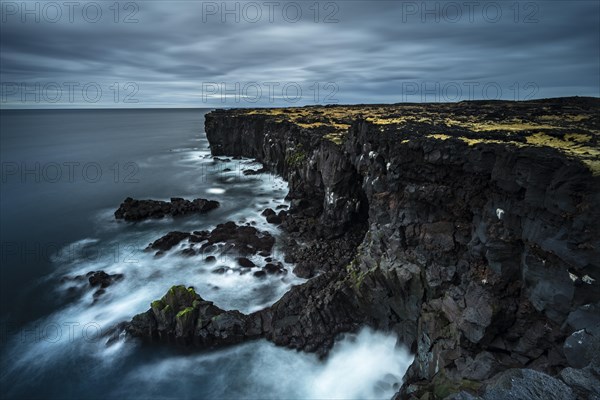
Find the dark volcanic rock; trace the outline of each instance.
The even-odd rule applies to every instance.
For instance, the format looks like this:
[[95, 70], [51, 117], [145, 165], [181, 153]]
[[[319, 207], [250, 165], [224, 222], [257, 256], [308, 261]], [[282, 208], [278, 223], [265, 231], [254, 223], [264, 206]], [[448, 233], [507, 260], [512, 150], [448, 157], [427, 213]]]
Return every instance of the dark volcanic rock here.
[[181, 250], [180, 254], [187, 257], [191, 257], [196, 255], [197, 254], [195, 250], [191, 247], [189, 247], [182, 250]]
[[494, 383], [489, 386], [483, 396], [483, 400], [501, 400], [512, 399], [535, 400], [545, 400], [549, 399], [562, 400], [575, 400], [576, 398], [571, 389], [562, 381], [540, 372], [528, 369], [511, 369], [504, 372], [498, 377], [494, 379]]
[[273, 209], [269, 208], [267, 208], [260, 214], [263, 216], [268, 217], [274, 215], [276, 215], [276, 213]]
[[267, 263], [263, 268], [264, 271], [269, 274], [282, 274], [286, 272], [286, 271], [281, 263]]
[[[579, 329], [596, 338], [597, 305], [600, 300], [600, 178], [596, 172], [600, 100], [571, 98], [521, 102], [474, 102], [434, 105], [350, 106], [345, 109], [322, 107], [323, 116], [332, 110], [331, 119], [344, 111], [355, 116], [347, 119], [348, 132], [335, 132], [326, 126], [313, 129], [265, 112], [249, 114], [242, 110], [217, 110], [206, 115], [206, 130], [213, 154], [252, 157], [288, 180], [290, 208], [281, 226], [286, 233], [286, 262], [295, 262], [297, 275], [314, 278], [292, 289], [271, 307], [245, 317], [247, 336], [263, 336], [277, 344], [325, 354], [336, 334], [367, 325], [393, 333], [416, 354], [398, 396], [404, 399], [441, 399], [452, 394], [489, 398], [571, 398], [594, 387], [589, 374], [598, 375], [592, 363], [580, 370], [564, 370], [579, 357], [588, 365], [583, 350], [565, 348], [565, 341]], [[374, 123], [358, 117], [355, 108], [367, 111], [388, 107], [397, 119], [416, 117], [401, 123]], [[227, 242], [229, 235], [239, 236], [236, 224], [228, 223], [217, 242]], [[249, 231], [241, 236], [253, 238], [236, 247], [257, 249], [255, 233]], [[509, 121], [524, 128], [516, 131], [502, 128]], [[552, 129], [543, 127], [542, 121], [557, 121]], [[587, 156], [572, 148], [585, 147]]]
[[229, 269], [228, 267], [224, 266], [220, 266], [213, 270], [212, 272], [218, 274], [222, 274], [226, 273]]
[[184, 215], [194, 213], [205, 213], [219, 207], [219, 203], [216, 201], [198, 198], [191, 201], [180, 198], [171, 198], [170, 202], [151, 200], [137, 200], [127, 197], [114, 214], [116, 219], [124, 219], [130, 221], [137, 221], [152, 218], [162, 218], [167, 215], [176, 216]]
[[266, 217], [267, 222], [273, 224], [280, 224], [283, 222], [281, 217], [278, 215], [270, 215]]
[[124, 275], [122, 274], [108, 274], [103, 271], [92, 271], [87, 274], [89, 283], [93, 287], [98, 287], [105, 288], [109, 286], [116, 281], [123, 279]]
[[191, 344], [206, 347], [227, 345], [237, 343], [253, 336], [247, 326], [248, 317], [236, 311], [225, 311], [215, 306], [212, 302], [206, 301], [196, 294], [193, 288], [187, 288], [183, 285], [172, 287], [161, 299], [153, 302], [150, 310], [135, 317], [126, 327], [126, 331], [133, 336], [142, 338], [149, 341], [156, 340], [179, 343], [185, 345]]
[[149, 245], [147, 249], [158, 250], [157, 256], [169, 250], [184, 240], [188, 239], [191, 244], [201, 243], [197, 252], [193, 247], [185, 249], [182, 254], [190, 256], [199, 253], [204, 254], [216, 250], [216, 244], [224, 244], [231, 253], [242, 255], [251, 255], [259, 253], [270, 254], [276, 239], [268, 232], [262, 232], [251, 226], [238, 226], [233, 221], [218, 225], [211, 231], [194, 231], [193, 233], [179, 232], [170, 232]]
[[207, 241], [200, 248], [205, 249], [217, 243], [223, 243], [230, 246], [233, 252], [236, 252], [241, 255], [249, 255], [258, 253], [262, 251], [271, 253], [270, 252], [275, 242], [275, 238], [267, 232], [262, 232], [251, 226], [239, 226], [230, 221], [226, 223], [217, 225], [215, 229], [209, 233], [202, 234], [201, 238]]
[[245, 257], [241, 257], [237, 259], [238, 266], [239, 265], [244, 268], [252, 268], [256, 266], [252, 261]]
[[266, 276], [266, 272], [261, 270], [262, 271], [256, 271], [252, 274], [256, 277], [260, 278], [264, 278]]
[[560, 373], [560, 377], [568, 386], [572, 388], [577, 397], [583, 399], [600, 399], [600, 369], [598, 368], [600, 364], [598, 364], [593, 367], [587, 367], [583, 369], [566, 368]]
[[148, 246], [149, 249], [158, 250], [162, 252], [167, 251], [178, 244], [182, 241], [189, 238], [191, 236], [189, 233], [173, 231], [156, 240]]
[[71, 286], [67, 288], [67, 293], [73, 296], [82, 294], [90, 288], [96, 288], [93, 294], [94, 303], [99, 300], [100, 297], [106, 293], [106, 288], [119, 281], [124, 278], [124, 274], [109, 274], [103, 271], [91, 271], [83, 275], [61, 277], [61, 283], [73, 282], [76, 286]]
[[565, 341], [563, 349], [569, 365], [576, 368], [584, 368], [591, 362], [594, 355], [598, 354], [600, 347], [597, 343], [599, 339], [588, 333], [583, 329], [572, 333]]
[[260, 214], [264, 216], [265, 216], [268, 223], [275, 224], [281, 224], [285, 219], [287, 215], [287, 211], [281, 210], [277, 213], [273, 210], [271, 208], [267, 208]]
[[262, 168], [255, 170], [251, 169], [245, 170], [244, 169], [243, 174], [247, 176], [250, 175], [256, 175], [270, 171], [267, 169], [269, 168], [262, 167]]

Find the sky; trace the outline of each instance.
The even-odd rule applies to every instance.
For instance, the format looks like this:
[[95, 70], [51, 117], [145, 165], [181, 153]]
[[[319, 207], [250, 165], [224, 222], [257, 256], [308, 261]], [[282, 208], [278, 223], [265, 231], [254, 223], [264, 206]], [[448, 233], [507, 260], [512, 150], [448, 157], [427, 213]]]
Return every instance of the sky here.
[[600, 96], [600, 2], [596, 1], [378, 1], [216, 1], [29, 1], [1, 1], [0, 6], [0, 108], [255, 107], [273, 107], [321, 104], [430, 102], [490, 99], [522, 100], [563, 96]]

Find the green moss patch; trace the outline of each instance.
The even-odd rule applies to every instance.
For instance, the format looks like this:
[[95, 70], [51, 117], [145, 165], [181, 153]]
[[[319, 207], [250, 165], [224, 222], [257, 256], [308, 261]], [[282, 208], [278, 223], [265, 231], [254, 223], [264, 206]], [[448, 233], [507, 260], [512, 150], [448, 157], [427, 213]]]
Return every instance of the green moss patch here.
[[[260, 115], [270, 121], [291, 123], [304, 130], [308, 130], [337, 145], [342, 145], [352, 123], [360, 119], [375, 126], [377, 132], [398, 133], [401, 141], [405, 143], [415, 137], [426, 137], [438, 140], [458, 139], [470, 145], [485, 143], [503, 144], [517, 147], [532, 146], [553, 148], [570, 157], [580, 160], [596, 175], [600, 175], [600, 112], [600, 99], [577, 97], [516, 102], [506, 101], [481, 101], [450, 103], [412, 104], [312, 106], [264, 109], [241, 109], [229, 111], [238, 115]], [[289, 156], [288, 165], [299, 166], [306, 158], [302, 153], [294, 153]]]

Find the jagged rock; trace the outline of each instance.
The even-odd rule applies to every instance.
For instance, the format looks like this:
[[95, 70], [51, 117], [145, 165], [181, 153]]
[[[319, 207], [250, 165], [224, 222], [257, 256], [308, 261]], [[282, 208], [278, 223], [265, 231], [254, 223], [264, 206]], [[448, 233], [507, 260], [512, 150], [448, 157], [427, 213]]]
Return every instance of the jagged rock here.
[[[484, 394], [491, 400], [513, 391], [534, 400], [540, 393], [558, 398], [574, 398], [568, 386], [547, 374], [557, 374], [568, 365], [562, 349], [566, 338], [579, 328], [592, 335], [592, 318], [580, 308], [600, 301], [600, 224], [600, 178], [592, 172], [597, 159], [580, 149], [597, 150], [598, 100], [572, 98], [522, 102], [474, 102], [433, 105], [354, 106], [338, 109], [348, 113], [345, 133], [328, 124], [341, 114], [325, 107], [314, 129], [298, 124], [291, 116], [295, 111], [274, 117], [268, 112], [248, 114], [243, 110], [217, 110], [206, 115], [206, 131], [214, 155], [253, 157], [288, 181], [290, 208], [284, 222], [286, 262], [295, 262], [298, 275], [315, 278], [293, 288], [271, 307], [247, 317], [247, 331], [282, 345], [325, 354], [336, 334], [367, 324], [393, 332], [416, 354], [400, 391], [416, 398], [442, 398], [454, 393], [476, 393], [497, 369], [534, 367], [548, 373], [517, 369], [500, 376]], [[378, 123], [377, 118], [366, 119], [370, 112], [390, 121]], [[232, 325], [240, 327], [240, 316], [231, 316]], [[231, 234], [238, 230], [230, 225], [222, 230]], [[539, 128], [553, 120], [552, 130]], [[507, 121], [513, 121], [510, 129], [503, 128]]]
[[282, 223], [282, 218], [278, 215], [270, 215], [266, 217], [267, 222], [273, 224], [277, 224], [277, 225]]
[[600, 336], [600, 304], [585, 304], [570, 313], [567, 318], [566, 322], [574, 331], [583, 329], [587, 329], [589, 333]]
[[563, 382], [546, 374], [529, 369], [510, 369], [498, 375], [494, 379], [494, 383], [488, 386], [485, 392], [482, 396], [484, 400], [501, 400], [512, 399], [535, 400], [545, 400], [549, 399], [562, 400], [575, 400], [576, 398], [571, 389]]
[[286, 273], [286, 271], [281, 263], [277, 262], [278, 263], [267, 263], [263, 268], [264, 271], [268, 274], [281, 274]]
[[148, 249], [157, 250], [161, 252], [164, 252], [169, 250], [184, 240], [190, 238], [190, 233], [174, 231], [167, 234], [148, 245]]
[[114, 214], [116, 219], [124, 219], [130, 221], [138, 221], [150, 218], [162, 218], [167, 215], [176, 216], [184, 215], [192, 213], [205, 213], [216, 208], [220, 205], [217, 201], [198, 198], [191, 201], [180, 198], [171, 198], [170, 202], [151, 200], [137, 200], [127, 197]]
[[[554, 374], [567, 365], [561, 350], [568, 332], [561, 328], [567, 316], [582, 305], [599, 301], [598, 281], [599, 227], [589, 221], [599, 220], [599, 181], [584, 164], [548, 147], [521, 147], [508, 144], [516, 137], [524, 143], [531, 132], [477, 132], [466, 126], [443, 126], [448, 138], [436, 139], [440, 127], [428, 123], [375, 125], [357, 117], [339, 142], [321, 140], [327, 129], [304, 129], [290, 120], [276, 120], [267, 113], [247, 115], [242, 111], [216, 111], [207, 115], [206, 129], [213, 153], [251, 156], [289, 180], [291, 211], [281, 228], [304, 245], [297, 245], [292, 239], [286, 249], [286, 261], [296, 262], [295, 274], [308, 278], [320, 271], [341, 271], [353, 289], [347, 295], [370, 324], [397, 331], [399, 337], [416, 351], [415, 366], [407, 374], [407, 384], [417, 379], [430, 379], [440, 370], [446, 370], [450, 379], [489, 378], [498, 365], [524, 366], [529, 363]], [[505, 118], [523, 119], [524, 124], [537, 120], [540, 108], [549, 107], [552, 115], [574, 112], [596, 120], [581, 126], [583, 132], [597, 122], [597, 99], [555, 99], [536, 102], [481, 102], [427, 106], [420, 115], [459, 121], [463, 118], [483, 124], [501, 124]], [[368, 216], [369, 230], [357, 229], [358, 241], [351, 240], [346, 232], [363, 224]], [[401, 115], [414, 115], [415, 107], [385, 106]], [[591, 319], [573, 314], [570, 319], [584, 321], [576, 329], [590, 328]], [[413, 265], [400, 280], [394, 272], [404, 265]], [[354, 257], [358, 242], [363, 241], [354, 264], [346, 269]], [[484, 350], [489, 346], [500, 350], [491, 357]], [[356, 106], [366, 115], [374, 109]], [[565, 125], [554, 132], [562, 136]]]
[[192, 344], [204, 347], [219, 346], [237, 343], [250, 337], [246, 325], [248, 317], [236, 311], [226, 311], [217, 307], [211, 302], [203, 300], [193, 289], [180, 285], [172, 287], [160, 300], [152, 302], [151, 309], [134, 317], [130, 323], [126, 326], [126, 330], [130, 335], [148, 340], [158, 340], [186, 345]]
[[263, 216], [268, 217], [274, 215], [276, 215], [276, 212], [270, 208], [266, 208], [261, 214]]
[[248, 169], [243, 171], [243, 174], [247, 176], [252, 175], [256, 175], [270, 171], [266, 167], [262, 167], [256, 170], [252, 169]]
[[467, 339], [474, 343], [478, 342], [483, 338], [486, 329], [491, 323], [493, 312], [492, 298], [482, 285], [475, 284], [470, 284], [465, 294], [465, 307], [458, 325], [461, 330]]
[[224, 244], [229, 251], [241, 255], [250, 255], [259, 253], [270, 254], [276, 239], [268, 232], [262, 232], [251, 226], [239, 226], [230, 221], [226, 223], [217, 225], [217, 227], [211, 231], [195, 231], [191, 233], [174, 231], [167, 234], [150, 244], [147, 249], [158, 250], [157, 256], [171, 249], [187, 238], [191, 244], [202, 243], [197, 250], [192, 247], [182, 250], [182, 255], [192, 256], [198, 253], [203, 254], [216, 250], [216, 244], [220, 243]]
[[278, 214], [273, 210], [271, 208], [267, 208], [260, 214], [264, 216], [265, 216], [268, 223], [275, 224], [281, 224], [285, 218], [286, 214], [285, 211], [281, 210]]
[[312, 263], [306, 262], [302, 262], [295, 266], [293, 270], [293, 273], [297, 276], [301, 278], [305, 278], [307, 279], [313, 277], [318, 266]]
[[61, 282], [64, 283], [72, 282], [75, 286], [70, 286], [66, 289], [69, 296], [77, 296], [81, 295], [91, 288], [97, 288], [92, 295], [94, 305], [106, 292], [106, 288], [124, 278], [124, 274], [116, 273], [118, 274], [109, 274], [104, 271], [90, 271], [84, 275], [68, 276], [61, 277]]
[[103, 271], [92, 271], [87, 273], [89, 284], [93, 287], [99, 286], [103, 289], [109, 286], [116, 281], [123, 279], [124, 275], [122, 274], [108, 274]]
[[196, 255], [197, 254], [195, 250], [193, 248], [189, 247], [185, 249], [183, 249], [180, 253], [180, 254], [187, 257], [191, 257]]
[[579, 398], [583, 399], [587, 398], [591, 399], [595, 396], [600, 398], [600, 377], [595, 374], [593, 368], [576, 369], [568, 367], [561, 371], [560, 377], [566, 384], [572, 388]]
[[462, 391], [458, 393], [456, 393], [446, 397], [444, 400], [482, 400], [482, 398], [478, 396], [475, 396], [467, 392]]
[[[262, 232], [251, 226], [239, 226], [230, 221], [226, 223], [217, 225], [215, 229], [209, 233], [204, 233], [198, 237], [207, 241], [201, 247], [202, 251], [217, 243], [223, 243], [230, 246], [233, 252], [236, 252], [241, 255], [249, 255], [256, 254], [260, 252], [265, 252], [270, 253], [275, 242], [275, 238], [268, 232]], [[195, 236], [198, 233], [194, 232]]]
[[571, 334], [565, 341], [563, 349], [569, 365], [576, 368], [583, 368], [589, 365], [593, 358], [600, 353], [600, 337], [588, 333], [584, 328]]
[[477, 381], [482, 381], [491, 376], [493, 376], [502, 369], [502, 367], [494, 356], [489, 352], [483, 352], [478, 354], [474, 359], [470, 358], [466, 360], [460, 359], [456, 361], [458, 372], [459, 370], [460, 375], [466, 379]]
[[94, 301], [95, 301], [106, 292], [104, 289], [98, 289], [93, 293], [93, 297]]

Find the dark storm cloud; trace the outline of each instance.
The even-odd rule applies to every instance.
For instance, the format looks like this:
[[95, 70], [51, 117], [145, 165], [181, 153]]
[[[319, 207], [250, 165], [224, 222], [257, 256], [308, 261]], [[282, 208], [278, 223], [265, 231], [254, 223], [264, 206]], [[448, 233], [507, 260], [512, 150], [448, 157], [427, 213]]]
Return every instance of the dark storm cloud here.
[[[1, 107], [46, 106], [138, 107], [143, 106], [261, 106], [339, 102], [346, 103], [462, 100], [472, 98], [520, 98], [578, 95], [599, 96], [600, 7], [596, 1], [545, 1], [531, 2], [485, 1], [455, 2], [355, 1], [317, 2], [318, 15], [313, 2], [278, 3], [270, 16], [268, 3], [166, 1], [122, 2], [117, 16], [112, 2], [80, 2], [70, 21], [62, 2], [31, 2], [29, 9], [37, 10], [40, 21], [35, 21], [32, 13], [23, 16], [22, 3], [2, 1], [2, 13], [0, 67], [2, 86]], [[56, 22], [52, 22], [53, 14], [44, 14], [44, 9], [58, 4], [64, 15]], [[93, 23], [95, 13], [82, 14], [87, 3], [101, 11], [103, 16]], [[87, 97], [79, 91], [91, 85], [102, 95]], [[293, 21], [297, 9], [302, 10], [302, 16]], [[260, 19], [253, 13], [254, 9], [261, 9]], [[62, 97], [56, 94], [56, 87], [61, 87]]]

